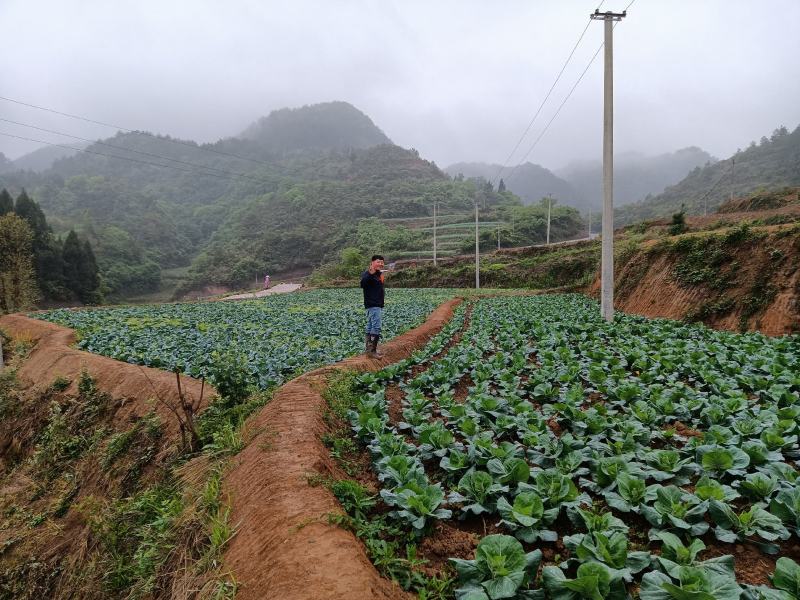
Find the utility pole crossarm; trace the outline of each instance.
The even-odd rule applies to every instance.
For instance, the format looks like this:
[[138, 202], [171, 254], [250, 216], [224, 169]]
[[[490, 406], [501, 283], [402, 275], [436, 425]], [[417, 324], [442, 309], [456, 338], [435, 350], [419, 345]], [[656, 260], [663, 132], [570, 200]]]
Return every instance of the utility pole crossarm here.
[[590, 14], [590, 18], [594, 20], [604, 20], [621, 21], [626, 15], [626, 10], [621, 13], [615, 13], [611, 11], [601, 13], [598, 9], [594, 13]]

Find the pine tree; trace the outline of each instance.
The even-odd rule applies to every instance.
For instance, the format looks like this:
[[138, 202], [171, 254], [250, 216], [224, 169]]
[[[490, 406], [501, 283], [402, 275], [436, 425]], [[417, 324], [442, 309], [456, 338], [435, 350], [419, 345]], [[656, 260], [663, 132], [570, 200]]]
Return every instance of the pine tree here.
[[0, 313], [16, 312], [31, 307], [36, 300], [37, 292], [34, 269], [32, 259], [32, 248], [33, 234], [27, 222], [13, 213], [8, 213], [0, 217]]
[[48, 236], [51, 232], [43, 212], [37, 203], [32, 200], [23, 189], [17, 199], [14, 210], [17, 215], [27, 221], [33, 233], [34, 253], [36, 250], [36, 246], [41, 244]]
[[506, 186], [503, 179], [501, 177], [498, 187], [498, 192], [501, 193], [506, 191]]
[[0, 216], [1, 216], [14, 211], [14, 205], [13, 198], [5, 188], [0, 191]]
[[83, 244], [83, 259], [79, 266], [78, 272], [81, 285], [81, 290], [79, 295], [82, 302], [86, 304], [98, 304], [102, 302], [102, 296], [99, 289], [100, 285], [99, 269], [97, 265], [96, 258], [91, 245], [86, 239]]
[[65, 286], [73, 293], [75, 297], [80, 298], [83, 292], [81, 277], [81, 264], [84, 260], [84, 255], [83, 248], [74, 230], [70, 230], [63, 244], [62, 254], [64, 281]]
[[16, 201], [14, 212], [27, 222], [33, 233], [32, 250], [37, 283], [44, 297], [48, 299], [67, 299], [69, 294], [64, 284], [63, 275], [62, 253], [59, 242], [54, 237], [43, 212], [37, 203], [29, 197], [23, 188]]

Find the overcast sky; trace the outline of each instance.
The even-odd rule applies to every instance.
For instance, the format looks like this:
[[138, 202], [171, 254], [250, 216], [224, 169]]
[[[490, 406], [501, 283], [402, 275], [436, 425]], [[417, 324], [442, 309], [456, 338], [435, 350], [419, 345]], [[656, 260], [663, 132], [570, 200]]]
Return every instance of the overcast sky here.
[[[319, 0], [216, 0], [0, 0], [0, 95], [123, 126], [207, 142], [238, 133], [252, 121], [276, 108], [345, 99], [367, 114], [398, 145], [415, 148], [442, 167], [457, 161], [505, 162], [554, 81], [599, 0], [422, 0]], [[800, 123], [800, 0], [636, 0], [615, 31], [615, 151], [659, 154], [696, 144], [722, 159], [783, 124], [792, 130]], [[602, 22], [592, 22], [560, 81], [510, 164], [526, 159], [552, 169], [574, 160], [600, 159], [602, 145], [602, 51], [537, 146], [527, 153], [602, 42]], [[0, 117], [92, 138], [112, 136], [114, 131], [0, 100]], [[0, 151], [12, 159], [38, 146], [0, 135]], [[0, 132], [64, 143], [67, 139], [0, 122]], [[621, 11], [631, 0], [604, 1], [600, 9]]]

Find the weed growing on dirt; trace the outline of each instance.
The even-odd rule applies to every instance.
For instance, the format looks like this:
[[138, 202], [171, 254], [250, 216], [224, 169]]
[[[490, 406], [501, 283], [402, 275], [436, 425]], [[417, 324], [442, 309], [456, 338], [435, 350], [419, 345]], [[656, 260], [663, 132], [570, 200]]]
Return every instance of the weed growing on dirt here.
[[243, 449], [244, 443], [241, 436], [241, 428], [248, 417], [269, 402], [274, 392], [274, 388], [264, 391], [256, 392], [241, 400], [220, 396], [200, 414], [197, 423], [198, 432], [204, 451], [209, 451], [219, 456], [234, 455]]
[[17, 389], [18, 384], [15, 369], [8, 368], [0, 371], [0, 421], [16, 415], [19, 411], [20, 405]]
[[51, 384], [50, 387], [54, 392], [62, 392], [68, 388], [70, 384], [70, 380], [61, 376], [57, 376]]

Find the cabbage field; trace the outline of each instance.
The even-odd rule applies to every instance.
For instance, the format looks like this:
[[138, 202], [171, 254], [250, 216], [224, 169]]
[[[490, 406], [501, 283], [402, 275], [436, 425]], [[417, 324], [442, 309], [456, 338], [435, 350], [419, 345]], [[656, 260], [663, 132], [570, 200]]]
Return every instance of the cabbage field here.
[[[458, 311], [452, 323], [423, 350], [402, 362], [358, 378], [356, 402], [347, 415], [352, 434], [369, 457], [380, 495], [339, 494], [377, 567], [423, 597], [431, 597], [431, 581], [460, 600], [545, 598], [564, 600], [640, 597], [645, 600], [736, 600], [740, 598], [790, 599], [800, 597], [800, 483], [796, 462], [800, 455], [800, 338], [728, 333], [678, 322], [619, 315], [611, 326], [600, 319], [597, 305], [580, 295], [486, 298]], [[441, 559], [435, 548], [454, 548], [471, 533], [477, 543]]]
[[[271, 296], [248, 301], [186, 303], [80, 310], [63, 309], [30, 315], [77, 330], [79, 348], [126, 362], [169, 370], [177, 370], [195, 377], [204, 377], [217, 386], [237, 373], [243, 373], [248, 383], [264, 389], [280, 383], [294, 375], [363, 351], [365, 316], [360, 289], [319, 290]], [[402, 290], [390, 290], [384, 315], [383, 338], [389, 339], [423, 322], [434, 308], [453, 295], [449, 290]]]

